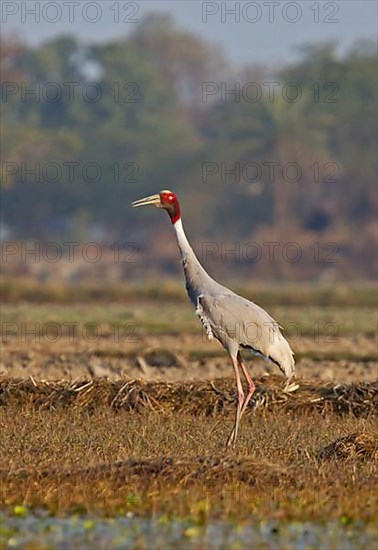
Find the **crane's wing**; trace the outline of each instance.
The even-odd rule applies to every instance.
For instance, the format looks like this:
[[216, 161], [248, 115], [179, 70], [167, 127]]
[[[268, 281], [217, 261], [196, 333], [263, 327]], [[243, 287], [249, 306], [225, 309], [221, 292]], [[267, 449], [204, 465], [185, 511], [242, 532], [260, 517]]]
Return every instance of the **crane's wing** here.
[[242, 347], [248, 348], [270, 359], [277, 364], [288, 378], [294, 373], [295, 365], [292, 350], [281, 332], [278, 324], [267, 312], [257, 305], [234, 293], [230, 292], [223, 294], [203, 294], [199, 296], [197, 311], [209, 337], [213, 335], [223, 343], [226, 337], [237, 343]]

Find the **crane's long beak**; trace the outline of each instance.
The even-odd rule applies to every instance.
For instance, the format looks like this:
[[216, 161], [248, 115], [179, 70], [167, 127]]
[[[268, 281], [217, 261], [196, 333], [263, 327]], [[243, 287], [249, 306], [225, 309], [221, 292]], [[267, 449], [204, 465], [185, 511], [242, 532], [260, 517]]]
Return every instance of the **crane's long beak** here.
[[142, 206], [149, 205], [161, 206], [161, 201], [160, 196], [159, 194], [155, 194], [138, 200], [131, 203], [133, 207], [138, 207]]

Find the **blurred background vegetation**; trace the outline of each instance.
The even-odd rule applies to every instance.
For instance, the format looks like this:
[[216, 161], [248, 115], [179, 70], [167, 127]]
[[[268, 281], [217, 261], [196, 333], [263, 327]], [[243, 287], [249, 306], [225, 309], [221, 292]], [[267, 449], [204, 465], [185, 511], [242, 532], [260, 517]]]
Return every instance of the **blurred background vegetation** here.
[[[279, 281], [367, 281], [377, 277], [377, 51], [375, 42], [358, 43], [343, 56], [337, 55], [337, 44], [303, 45], [295, 62], [282, 67], [233, 66], [220, 51], [200, 37], [179, 28], [170, 16], [157, 15], [145, 18], [128, 38], [87, 46], [72, 36], [63, 36], [33, 48], [9, 36], [1, 43], [2, 244], [16, 243], [3, 257], [3, 272], [10, 276], [31, 276], [41, 280], [82, 281], [88, 279], [119, 281], [163, 274], [175, 277], [180, 269], [175, 242], [165, 218], [157, 211], [132, 211], [130, 201], [169, 187], [180, 195], [187, 232], [199, 256], [211, 273], [224, 279]], [[69, 261], [67, 253], [55, 263], [44, 245], [54, 242], [66, 253], [66, 242], [79, 242], [74, 263]], [[102, 251], [100, 261], [89, 261], [81, 251], [87, 242], [97, 242]], [[21, 245], [31, 250], [38, 242], [41, 261], [22, 253]], [[240, 96], [221, 93], [222, 85], [225, 91], [240, 86]], [[290, 165], [302, 169], [298, 178], [289, 170]], [[273, 176], [267, 167], [275, 165]], [[300, 98], [291, 100], [300, 89]], [[256, 101], [256, 89], [262, 96]]]

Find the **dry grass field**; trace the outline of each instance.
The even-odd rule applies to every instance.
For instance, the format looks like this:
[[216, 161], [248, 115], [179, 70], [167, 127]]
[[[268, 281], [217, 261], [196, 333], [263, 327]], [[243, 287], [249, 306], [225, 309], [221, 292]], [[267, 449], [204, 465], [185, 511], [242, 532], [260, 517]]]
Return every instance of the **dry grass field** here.
[[270, 520], [324, 523], [331, 520], [350, 527], [360, 522], [374, 530], [378, 520], [377, 483], [378, 446], [377, 429], [378, 398], [375, 294], [371, 288], [343, 289], [333, 294], [327, 289], [299, 288], [294, 297], [287, 289], [257, 288], [255, 301], [267, 308], [282, 323], [297, 357], [297, 389], [285, 393], [283, 380], [275, 366], [245, 354], [258, 388], [241, 424], [240, 441], [235, 449], [226, 451], [224, 446], [234, 420], [236, 392], [228, 359], [220, 344], [205, 341], [200, 326], [182, 292], [174, 286], [162, 292], [150, 287], [111, 290], [83, 293], [81, 301], [69, 288], [31, 300], [29, 287], [17, 288], [7, 283], [2, 314], [3, 341], [0, 388], [0, 453], [1, 505], [6, 514], [21, 507], [36, 510], [44, 509], [57, 516], [74, 512], [116, 517], [128, 515], [158, 518], [191, 518], [196, 526], [212, 521], [262, 522]]

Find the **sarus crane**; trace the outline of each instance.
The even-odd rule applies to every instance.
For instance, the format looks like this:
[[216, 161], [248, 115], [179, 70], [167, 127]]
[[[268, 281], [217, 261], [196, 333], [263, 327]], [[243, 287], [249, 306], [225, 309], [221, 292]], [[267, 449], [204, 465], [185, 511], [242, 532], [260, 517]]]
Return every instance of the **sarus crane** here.
[[[227, 351], [231, 359], [236, 380], [238, 397], [235, 422], [231, 433], [227, 441], [227, 446], [234, 445], [237, 439], [240, 421], [255, 390], [255, 386], [241, 355], [240, 350], [247, 347], [254, 353], [270, 360], [277, 365], [286, 376], [289, 382], [294, 372], [295, 366], [293, 353], [287, 341], [280, 331], [280, 327], [274, 319], [263, 309], [254, 303], [240, 296], [212, 279], [202, 266], [197, 258], [188, 241], [182, 225], [180, 204], [176, 195], [171, 190], [164, 190], [159, 193], [133, 202], [132, 207], [152, 205], [166, 210], [174, 227], [181, 256], [186, 282], [186, 290], [198, 316], [206, 332], [208, 339], [216, 338]], [[248, 386], [248, 392], [244, 393], [241, 377], [241, 372], [244, 376]]]

